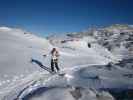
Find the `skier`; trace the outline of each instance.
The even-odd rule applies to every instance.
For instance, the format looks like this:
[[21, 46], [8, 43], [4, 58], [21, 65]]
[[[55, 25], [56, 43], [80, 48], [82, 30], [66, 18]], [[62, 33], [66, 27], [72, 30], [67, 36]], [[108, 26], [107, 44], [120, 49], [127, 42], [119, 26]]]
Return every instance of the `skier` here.
[[59, 54], [58, 50], [55, 48], [53, 48], [51, 52], [51, 68], [52, 72], [55, 72], [54, 67], [57, 69], [58, 72], [60, 70], [58, 66], [58, 62]]
[[91, 44], [89, 42], [88, 44], [88, 48], [91, 48]]

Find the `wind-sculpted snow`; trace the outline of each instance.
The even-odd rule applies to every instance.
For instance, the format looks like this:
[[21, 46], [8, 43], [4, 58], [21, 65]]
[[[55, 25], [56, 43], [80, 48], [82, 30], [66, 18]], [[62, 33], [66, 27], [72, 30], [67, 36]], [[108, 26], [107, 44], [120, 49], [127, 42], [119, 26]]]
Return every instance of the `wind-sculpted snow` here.
[[[95, 98], [94, 100], [100, 100], [99, 97], [96, 96], [103, 92], [97, 92], [99, 91], [108, 89], [111, 90], [124, 90], [133, 89], [133, 76], [132, 78], [124, 77], [123, 75], [127, 73], [127, 72], [131, 74], [133, 73], [129, 71], [124, 71], [124, 69], [121, 73], [120, 69], [113, 68], [109, 69], [104, 66], [92, 65], [94, 66], [85, 66], [84, 64], [84, 67], [78, 67], [80, 66], [75, 67], [72, 69], [65, 70], [61, 73], [66, 73], [65, 76], [61, 76], [57, 74], [54, 75], [42, 73], [37, 72], [34, 76], [25, 80], [25, 83], [18, 86], [12, 89], [5, 95], [3, 100], [10, 100], [7, 98], [10, 98], [12, 100], [16, 99], [14, 98], [21, 100], [41, 100], [39, 99], [35, 99], [36, 98], [41, 98], [39, 97], [35, 95], [39, 95], [40, 91], [43, 95], [40, 96], [44, 98], [44, 99], [49, 100], [51, 100], [55, 98], [59, 98], [58, 95], [57, 91], [63, 96], [58, 100], [61, 100], [63, 97], [69, 95], [67, 96], [72, 99], [69, 99], [71, 100], [76, 100], [69, 92], [73, 90], [74, 88], [79, 87], [82, 91], [82, 93], [86, 93], [86, 90], [88, 94], [81, 94], [83, 95], [87, 95], [89, 99], [92, 96], [89, 94], [90, 91], [95, 92], [93, 94]], [[53, 94], [55, 93], [53, 92], [54, 90], [56, 94], [57, 92], [57, 96], [55, 97], [49, 97], [48, 95]], [[105, 98], [111, 98], [109, 100], [113, 100], [113, 97], [110, 95], [106, 96], [108, 97], [102, 98], [106, 100], [108, 99]], [[69, 100], [68, 98], [64, 99], [62, 100]], [[67, 94], [67, 95], [64, 94], [68, 93]], [[25, 98], [29, 98], [29, 99], [27, 99]], [[30, 98], [34, 98], [32, 99], [30, 99]], [[80, 99], [83, 100], [85, 99]], [[36, 80], [35, 78], [36, 76]]]

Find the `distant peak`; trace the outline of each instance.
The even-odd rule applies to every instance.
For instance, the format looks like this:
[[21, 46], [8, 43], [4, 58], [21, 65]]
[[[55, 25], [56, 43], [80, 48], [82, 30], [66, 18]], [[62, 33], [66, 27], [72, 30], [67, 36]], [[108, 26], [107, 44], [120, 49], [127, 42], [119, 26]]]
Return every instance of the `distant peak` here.
[[11, 31], [12, 29], [8, 27], [2, 26], [1, 28], [0, 26], [0, 30], [5, 31]]
[[26, 31], [26, 30], [19, 28], [12, 27], [14, 28], [11, 27], [10, 29], [10, 27], [2, 26], [0, 28], [0, 31], [7, 32], [11, 31], [14, 32], [22, 33], [27, 34], [33, 34], [29, 32]]

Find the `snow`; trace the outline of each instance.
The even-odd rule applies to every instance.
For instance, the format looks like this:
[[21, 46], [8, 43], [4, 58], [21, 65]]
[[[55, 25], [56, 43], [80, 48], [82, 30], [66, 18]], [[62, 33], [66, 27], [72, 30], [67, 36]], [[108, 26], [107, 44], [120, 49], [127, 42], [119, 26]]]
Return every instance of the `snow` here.
[[3, 31], [11, 31], [12, 29], [8, 27], [3, 27], [5, 26], [1, 27], [0, 26], [0, 30]]
[[[133, 89], [133, 78], [127, 77], [127, 75], [132, 74], [133, 70], [130, 70], [125, 67], [124, 68], [114, 64], [111, 69], [106, 66], [110, 62], [119, 63], [122, 57], [115, 56], [120, 52], [118, 48], [116, 54], [112, 53], [106, 48], [98, 43], [98, 42], [95, 38], [90, 36], [71, 41], [68, 41], [64, 43], [59, 42], [62, 41], [63, 37], [61, 39], [53, 38], [60, 44], [52, 45], [49, 40], [39, 37], [20, 29], [4, 27], [0, 27], [0, 99], [5, 100], [15, 100], [13, 99], [22, 100], [24, 99], [29, 100], [76, 100], [77, 97], [80, 100], [114, 100], [114, 97], [108, 92], [102, 91], [105, 89]], [[31, 59], [34, 59], [40, 62], [47, 67], [50, 68], [50, 57], [49, 53], [52, 47], [57, 47], [59, 51], [60, 55], [59, 65], [61, 69], [60, 73], [65, 73], [65, 75], [61, 76], [58, 74], [51, 74], [47, 71], [42, 69], [36, 64], [31, 63]], [[91, 43], [91, 48], [88, 48], [88, 42]], [[128, 49], [123, 49], [122, 55], [124, 55], [125, 51], [123, 51]], [[45, 53], [46, 57], [42, 57]]]
[[[15, 81], [22, 77], [24, 74], [24, 76], [30, 73], [35, 71], [38, 67], [34, 66], [33, 65], [29, 63], [31, 58], [32, 58], [33, 54], [36, 55], [40, 55], [40, 53], [44, 54], [46, 50], [42, 48], [50, 49], [50, 45], [48, 41], [44, 39], [42, 39], [31, 34], [23, 34], [25, 33], [21, 30], [15, 29], [11, 29], [3, 28], [4, 27], [0, 28], [0, 59], [0, 71], [1, 69], [0, 76], [0, 80], [2, 84], [8, 84], [8, 81], [5, 81], [6, 78], [6, 80]], [[0, 87], [1, 89], [3, 86]]]

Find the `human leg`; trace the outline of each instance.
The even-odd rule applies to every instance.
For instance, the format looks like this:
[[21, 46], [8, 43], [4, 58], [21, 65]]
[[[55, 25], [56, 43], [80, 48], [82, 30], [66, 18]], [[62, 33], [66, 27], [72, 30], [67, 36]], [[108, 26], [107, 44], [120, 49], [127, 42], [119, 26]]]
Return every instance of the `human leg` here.
[[54, 63], [52, 59], [51, 60], [51, 69], [53, 73], [54, 71]]
[[55, 66], [58, 72], [60, 70], [58, 66], [58, 62], [55, 62]]

